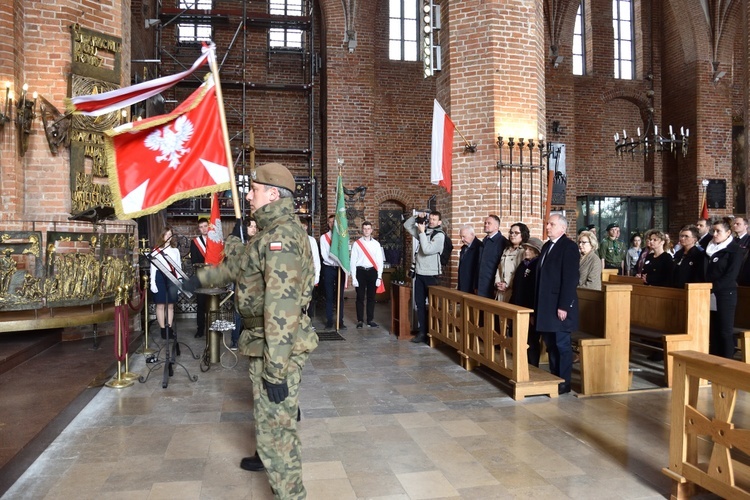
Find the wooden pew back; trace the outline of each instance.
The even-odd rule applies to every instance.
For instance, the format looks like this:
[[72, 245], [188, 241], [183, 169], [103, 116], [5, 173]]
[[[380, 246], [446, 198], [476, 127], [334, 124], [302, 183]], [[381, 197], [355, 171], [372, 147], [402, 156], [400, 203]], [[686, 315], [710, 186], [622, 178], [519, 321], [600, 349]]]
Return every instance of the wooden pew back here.
[[587, 335], [578, 340], [581, 357], [581, 393], [586, 395], [628, 391], [629, 382], [629, 346], [630, 324], [630, 297], [632, 286], [619, 284], [603, 283], [602, 290], [577, 289], [580, 313], [579, 330]]
[[[550, 373], [528, 365], [527, 354], [527, 344], [529, 320], [533, 310], [439, 286], [429, 287], [429, 327], [430, 345], [434, 347], [439, 342], [449, 345], [458, 350], [462, 360], [462, 366], [468, 370], [480, 365], [487, 367], [509, 380], [513, 390], [513, 399], [520, 400], [529, 395], [547, 394], [551, 397], [557, 397], [558, 384], [563, 381]], [[507, 335], [509, 327], [512, 335]]]
[[[662, 470], [669, 477], [674, 480], [671, 498], [690, 498], [699, 492], [699, 486], [723, 498], [750, 498], [749, 478], [750, 470], [747, 464], [740, 461], [741, 454], [750, 454], [750, 441], [747, 437], [748, 429], [742, 418], [735, 418], [734, 409], [740, 392], [750, 393], [750, 367], [745, 363], [693, 351], [674, 352], [674, 382], [671, 407], [669, 453], [669, 465]], [[712, 394], [703, 399], [712, 403], [701, 405], [699, 399], [699, 386], [701, 378], [710, 381]]]
[[[638, 332], [637, 329], [644, 329], [656, 334], [656, 338], [662, 339], [665, 354], [665, 377], [667, 385], [671, 387], [671, 368], [672, 358], [668, 353], [687, 349], [708, 353], [709, 340], [710, 298], [711, 283], [689, 283], [682, 289], [636, 284], [632, 284], [630, 317], [631, 333], [642, 335], [649, 332]], [[610, 283], [632, 283], [633, 277], [611, 276]]]

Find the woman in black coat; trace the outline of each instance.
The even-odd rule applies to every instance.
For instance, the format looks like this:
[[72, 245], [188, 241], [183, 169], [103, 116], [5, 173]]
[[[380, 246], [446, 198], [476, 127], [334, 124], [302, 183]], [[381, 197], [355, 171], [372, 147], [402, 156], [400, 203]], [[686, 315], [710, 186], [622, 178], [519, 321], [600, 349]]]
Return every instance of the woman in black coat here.
[[699, 237], [698, 228], [692, 225], [682, 227], [678, 236], [681, 247], [674, 255], [674, 269], [672, 282], [672, 286], [676, 288], [684, 288], [686, 283], [697, 283], [704, 282], [704, 261], [705, 257], [704, 252], [697, 244]]
[[733, 358], [735, 347], [733, 332], [733, 328], [737, 298], [737, 279], [743, 260], [743, 255], [737, 241], [731, 236], [730, 223], [728, 217], [713, 223], [714, 235], [712, 240], [706, 248], [705, 269], [705, 280], [712, 283], [712, 298], [709, 353], [727, 358]]
[[655, 230], [650, 233], [649, 240], [653, 253], [649, 254], [644, 263], [642, 274], [642, 278], [645, 284], [656, 286], [670, 286], [672, 282], [672, 277], [674, 265], [672, 257], [667, 251], [665, 247], [667, 240], [665, 233]]

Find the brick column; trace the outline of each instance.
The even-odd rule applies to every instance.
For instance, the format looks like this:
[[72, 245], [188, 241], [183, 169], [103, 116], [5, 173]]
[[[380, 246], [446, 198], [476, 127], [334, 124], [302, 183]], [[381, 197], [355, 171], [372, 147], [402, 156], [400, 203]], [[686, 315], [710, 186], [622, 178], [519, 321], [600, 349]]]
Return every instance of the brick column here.
[[442, 2], [444, 21], [440, 39], [444, 51], [448, 52], [447, 61], [438, 80], [438, 98], [466, 139], [478, 146], [475, 154], [463, 152], [463, 142], [457, 133], [454, 144], [452, 205], [448, 216], [452, 222], [452, 237], [457, 241], [459, 228], [465, 224], [473, 225], [479, 236], [483, 236], [483, 220], [491, 212], [501, 217], [501, 231], [505, 232], [512, 223], [521, 221], [527, 224], [534, 236], [541, 236], [543, 215], [538, 208], [546, 195], [546, 181], [540, 186], [538, 172], [535, 176], [533, 190], [527, 173], [522, 184], [517, 171], [513, 181], [512, 192], [507, 173], [502, 181], [497, 165], [499, 151], [496, 144], [497, 136], [532, 139], [536, 142], [545, 129], [545, 105], [544, 68], [545, 62], [543, 8], [541, 0], [484, 1], [469, 0], [460, 2]]

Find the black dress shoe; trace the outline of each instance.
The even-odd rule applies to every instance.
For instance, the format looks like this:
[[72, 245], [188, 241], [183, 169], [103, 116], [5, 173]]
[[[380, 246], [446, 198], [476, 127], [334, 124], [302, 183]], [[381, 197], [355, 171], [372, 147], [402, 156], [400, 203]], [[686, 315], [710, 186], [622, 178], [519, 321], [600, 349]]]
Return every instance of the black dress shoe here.
[[257, 452], [251, 457], [246, 457], [242, 459], [240, 465], [241, 469], [249, 471], [261, 471], [266, 470]]
[[377, 328], [379, 325], [373, 321], [370, 321], [367, 323], [368, 327], [373, 328]]
[[345, 330], [347, 329], [346, 325], [342, 322], [339, 326], [340, 331], [341, 330]]
[[420, 333], [410, 341], [413, 343], [425, 343], [429, 340], [426, 334]]
[[364, 325], [365, 324], [361, 321], [358, 321], [356, 327], [358, 329], [362, 329]]
[[199, 330], [194, 336], [194, 338], [202, 338], [204, 335], [203, 331], [201, 330]]
[[571, 387], [569, 384], [561, 383], [558, 386], [558, 394], [560, 395], [568, 393], [572, 392], [571, 391]]

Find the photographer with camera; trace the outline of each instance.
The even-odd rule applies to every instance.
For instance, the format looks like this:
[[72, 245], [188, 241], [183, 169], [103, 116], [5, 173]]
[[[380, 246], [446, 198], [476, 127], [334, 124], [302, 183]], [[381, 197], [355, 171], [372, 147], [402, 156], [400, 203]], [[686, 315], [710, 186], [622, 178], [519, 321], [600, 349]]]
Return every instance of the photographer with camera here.
[[433, 211], [428, 214], [424, 212], [417, 213], [404, 222], [404, 227], [419, 243], [415, 253], [413, 265], [415, 274], [413, 291], [415, 303], [417, 308], [417, 318], [419, 325], [419, 334], [411, 341], [415, 343], [427, 342], [428, 323], [426, 301], [428, 297], [428, 288], [438, 284], [438, 280], [441, 270], [440, 258], [446, 236], [443, 232], [441, 226], [441, 214], [437, 211]]

